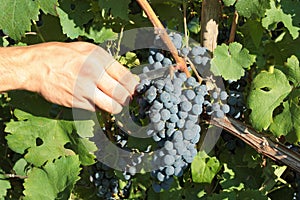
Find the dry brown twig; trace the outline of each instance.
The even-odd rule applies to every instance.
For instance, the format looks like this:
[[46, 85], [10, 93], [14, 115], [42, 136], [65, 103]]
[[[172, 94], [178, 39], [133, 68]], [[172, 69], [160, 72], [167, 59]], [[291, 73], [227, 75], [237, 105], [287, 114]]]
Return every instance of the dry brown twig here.
[[146, 14], [153, 25], [157, 34], [159, 34], [161, 38], [164, 42], [174, 58], [176, 62], [176, 68], [186, 73], [187, 77], [191, 77], [190, 72], [189, 72], [185, 61], [184, 58], [180, 57], [176, 48], [172, 42], [166, 30], [160, 21], [150, 5], [147, 1], [148, 0], [137, 0], [137, 1]]
[[237, 11], [235, 11], [234, 14], [232, 23], [231, 28], [230, 34], [229, 38], [228, 43], [230, 43], [234, 42], [235, 38], [236, 30], [238, 21], [239, 15]]

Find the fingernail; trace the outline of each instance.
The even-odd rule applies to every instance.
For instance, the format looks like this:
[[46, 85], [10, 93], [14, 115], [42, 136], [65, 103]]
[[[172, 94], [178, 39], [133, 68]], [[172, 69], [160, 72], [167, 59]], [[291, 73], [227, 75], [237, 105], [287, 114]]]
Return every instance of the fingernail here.
[[116, 103], [117, 104], [114, 104], [112, 108], [113, 110], [112, 109], [112, 114], [117, 114], [121, 112], [122, 110], [122, 106], [121, 105]]

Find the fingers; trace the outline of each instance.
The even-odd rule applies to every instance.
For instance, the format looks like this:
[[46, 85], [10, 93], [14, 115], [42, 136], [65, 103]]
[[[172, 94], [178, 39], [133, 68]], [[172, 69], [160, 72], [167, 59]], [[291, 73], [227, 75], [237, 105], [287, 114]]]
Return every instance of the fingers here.
[[138, 83], [139, 83], [139, 77], [133, 74], [126, 68], [119, 63], [119, 62], [116, 61], [106, 68], [106, 72], [112, 77], [123, 85], [131, 95], [134, 94], [135, 89]]
[[106, 72], [114, 79], [120, 83], [131, 95], [134, 93], [136, 85], [140, 82], [137, 76], [133, 74], [126, 68], [118, 62], [102, 48], [97, 48], [96, 53], [100, 55], [97, 56], [98, 62], [102, 64], [107, 64], [104, 67]]
[[94, 101], [95, 103], [98, 108], [102, 108], [101, 109], [113, 114], [117, 114], [121, 112], [122, 110], [122, 106], [117, 102], [113, 99], [101, 91], [97, 89], [95, 90]]
[[131, 95], [128, 91], [128, 90], [124, 88], [125, 87], [106, 73], [104, 71], [98, 80], [97, 85], [98, 88], [107, 95], [112, 98], [120, 104], [125, 105], [127, 105], [129, 101]]

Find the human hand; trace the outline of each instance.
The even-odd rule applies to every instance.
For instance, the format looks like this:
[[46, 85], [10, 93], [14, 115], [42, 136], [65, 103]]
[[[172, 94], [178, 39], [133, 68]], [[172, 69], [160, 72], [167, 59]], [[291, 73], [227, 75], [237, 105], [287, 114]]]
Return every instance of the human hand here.
[[40, 93], [46, 99], [51, 102], [68, 107], [74, 107], [94, 111], [98, 108], [114, 114], [121, 112], [122, 106], [127, 103], [134, 92], [135, 88], [138, 83], [138, 78], [127, 69], [119, 63], [103, 49], [93, 44], [84, 42], [63, 43], [55, 42], [50, 42], [27, 47], [27, 55], [32, 59], [27, 70], [31, 71], [31, 76], [29, 82], [24, 87], [28, 90]]

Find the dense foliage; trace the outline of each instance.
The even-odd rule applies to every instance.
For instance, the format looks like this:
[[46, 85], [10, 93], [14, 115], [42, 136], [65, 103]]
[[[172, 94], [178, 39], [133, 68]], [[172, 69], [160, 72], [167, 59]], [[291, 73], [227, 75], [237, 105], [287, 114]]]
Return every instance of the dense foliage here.
[[[97, 120], [73, 120], [72, 110], [48, 103], [37, 94], [21, 91], [12, 91], [0, 94], [0, 199], [102, 199], [282, 199], [300, 199], [300, 174], [287, 166], [283, 165], [280, 160], [274, 161], [260, 154], [226, 131], [222, 131], [220, 139], [210, 152], [201, 151], [201, 146], [207, 130], [211, 128], [207, 121], [207, 114], [197, 122], [197, 127], [201, 128], [201, 135], [192, 162], [186, 162], [181, 176], [175, 176], [167, 189], [154, 184], [165, 180], [161, 175], [146, 172], [138, 173], [131, 167], [125, 173], [109, 168], [97, 161], [95, 153], [99, 147], [91, 140], [97, 132], [94, 123], [100, 123], [108, 138], [121, 148], [146, 152], [149, 144], [156, 143], [147, 139], [129, 136], [117, 127], [112, 115], [102, 112], [97, 113]], [[218, 45], [212, 53], [210, 71], [219, 79], [223, 80], [225, 93], [211, 92], [210, 107], [205, 108], [206, 114], [211, 109], [221, 112], [222, 101], [218, 108], [213, 102], [219, 99], [227, 99], [230, 111], [222, 107], [223, 113], [251, 126], [263, 136], [278, 141], [298, 153], [300, 138], [300, 51], [299, 47], [300, 13], [300, 0], [222, 0], [218, 39]], [[1, 46], [28, 45], [51, 41], [87, 41], [100, 45], [112, 53], [114, 57], [124, 65], [133, 70], [141, 64], [148, 63], [151, 50], [131, 51], [119, 56], [120, 40], [132, 40], [136, 38], [122, 38], [122, 33], [135, 28], [152, 27], [151, 23], [135, 0], [51, 0], [47, 1], [35, 0], [0, 0], [0, 14]], [[181, 33], [188, 32], [188, 37], [200, 43], [201, 25], [201, 12], [205, 8], [201, 0], [151, 0], [149, 2], [166, 28]], [[235, 14], [239, 15], [235, 35], [235, 41], [228, 42]], [[173, 62], [172, 57], [163, 51], [162, 55], [156, 56], [155, 62], [168, 58]], [[184, 93], [188, 97], [197, 85], [193, 84]], [[199, 106], [193, 106], [193, 114], [201, 114]], [[174, 175], [172, 162], [167, 169], [170, 176]], [[164, 117], [169, 121], [171, 113], [166, 110]], [[140, 123], [150, 122], [144, 115]], [[150, 121], [156, 117], [150, 115]], [[184, 25], [186, 19], [187, 31]], [[185, 50], [181, 49], [183, 55]], [[196, 58], [193, 62], [197, 64]]]

